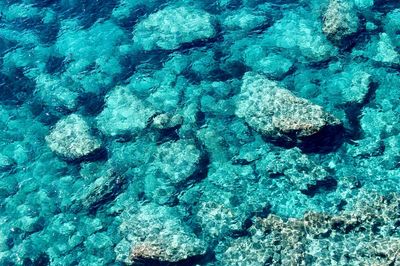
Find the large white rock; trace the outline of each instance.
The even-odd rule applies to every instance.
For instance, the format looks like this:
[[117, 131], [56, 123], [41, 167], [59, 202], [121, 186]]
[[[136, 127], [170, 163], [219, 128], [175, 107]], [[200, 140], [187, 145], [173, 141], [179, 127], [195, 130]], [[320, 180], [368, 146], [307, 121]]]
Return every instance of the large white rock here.
[[288, 90], [279, 87], [277, 83], [259, 74], [246, 73], [244, 77], [237, 105], [236, 115], [242, 118], [253, 128], [265, 136], [277, 139], [279, 138], [293, 141], [297, 138], [302, 138], [310, 136], [317, 133], [326, 126], [334, 126], [342, 124], [338, 119], [323, 110], [321, 106], [316, 105], [305, 99], [296, 96]]
[[57, 122], [49, 135], [45, 138], [50, 149], [57, 154], [62, 157], [69, 160], [74, 160], [91, 154], [101, 148], [101, 141], [90, 133], [90, 128], [86, 121], [79, 115], [75, 114], [71, 114]]

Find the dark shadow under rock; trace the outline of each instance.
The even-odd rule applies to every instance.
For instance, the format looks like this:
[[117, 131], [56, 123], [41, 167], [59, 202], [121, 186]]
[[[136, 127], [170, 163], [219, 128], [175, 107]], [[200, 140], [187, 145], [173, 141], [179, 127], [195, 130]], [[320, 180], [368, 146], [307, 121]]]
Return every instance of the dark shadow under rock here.
[[134, 266], [178, 266], [199, 265], [203, 265], [207, 262], [212, 260], [214, 256], [213, 255], [212, 253], [208, 254], [207, 253], [201, 256], [197, 256], [191, 257], [185, 260], [183, 260], [176, 262], [171, 262], [161, 261], [149, 259], [138, 259], [131, 265]]
[[296, 138], [295, 134], [284, 137], [277, 138], [267, 137], [263, 136], [263, 139], [268, 142], [270, 142], [277, 146], [289, 149], [296, 147], [300, 148], [304, 153], [321, 153], [323, 154], [335, 151], [342, 145], [345, 139], [345, 128], [341, 125], [336, 125], [334, 126], [327, 126], [323, 128], [317, 133], [307, 137], [303, 138]]
[[109, 156], [107, 149], [103, 147], [102, 147], [87, 155], [76, 159], [72, 159], [64, 158], [62, 159], [64, 160], [70, 164], [74, 165], [78, 165], [84, 162], [92, 162], [101, 161], [105, 162], [108, 160]]
[[16, 68], [10, 77], [0, 73], [0, 87], [1, 85], [0, 94], [0, 102], [3, 104], [10, 104], [17, 105], [21, 104], [25, 101], [30, 99], [34, 90], [35, 86], [34, 82], [25, 77], [24, 73], [24, 69], [20, 68]]
[[104, 96], [102, 95], [98, 95], [94, 93], [83, 93], [79, 95], [78, 99], [78, 103], [82, 110], [82, 113], [86, 115], [90, 115], [92, 116], [97, 115], [103, 110], [104, 106]]
[[304, 194], [310, 197], [314, 197], [316, 194], [326, 192], [332, 191], [336, 190], [338, 182], [337, 181], [337, 180], [332, 177], [327, 177], [326, 179], [322, 180], [317, 180], [315, 185], [309, 185], [307, 189], [300, 191]]
[[336, 150], [343, 144], [344, 140], [344, 133], [345, 131], [343, 125], [337, 125], [333, 126], [327, 126], [323, 128], [317, 133], [313, 135], [306, 138], [302, 139], [298, 146], [303, 152], [308, 153], [327, 153], [332, 152]]

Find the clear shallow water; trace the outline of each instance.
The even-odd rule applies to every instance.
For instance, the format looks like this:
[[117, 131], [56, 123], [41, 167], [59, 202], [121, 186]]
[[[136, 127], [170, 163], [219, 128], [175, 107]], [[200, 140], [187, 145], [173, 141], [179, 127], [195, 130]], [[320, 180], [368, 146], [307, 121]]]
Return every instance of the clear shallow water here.
[[362, 0], [346, 1], [173, 1], [26, 1], [1, 1], [0, 41], [0, 265], [358, 265], [362, 264], [397, 265], [400, 242], [398, 227], [400, 144], [399, 111], [400, 102], [399, 51], [400, 5], [395, 1]]

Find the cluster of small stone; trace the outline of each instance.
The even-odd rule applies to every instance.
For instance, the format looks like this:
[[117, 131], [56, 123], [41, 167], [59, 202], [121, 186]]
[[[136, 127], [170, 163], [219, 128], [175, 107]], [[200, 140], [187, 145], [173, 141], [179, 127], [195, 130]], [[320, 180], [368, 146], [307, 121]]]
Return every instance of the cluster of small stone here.
[[219, 259], [223, 264], [236, 265], [326, 265], [361, 265], [365, 264], [372, 265], [395, 265], [399, 264], [400, 236], [397, 231], [397, 224], [400, 218], [399, 211], [400, 198], [397, 194], [389, 195], [384, 197], [376, 194], [372, 201], [360, 200], [354, 208], [337, 215], [331, 215], [320, 213], [307, 213], [301, 218], [290, 218], [286, 220], [272, 214], [265, 218], [254, 218], [254, 224], [249, 229], [250, 235], [233, 240], [231, 244], [226, 247], [224, 252], [220, 255]]

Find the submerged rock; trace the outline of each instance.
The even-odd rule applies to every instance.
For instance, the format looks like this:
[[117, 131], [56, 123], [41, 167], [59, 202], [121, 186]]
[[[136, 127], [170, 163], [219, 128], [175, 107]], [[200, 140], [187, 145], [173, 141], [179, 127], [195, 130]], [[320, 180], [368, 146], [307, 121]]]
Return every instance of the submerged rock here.
[[68, 110], [75, 110], [78, 105], [78, 101], [79, 91], [69, 88], [75, 86], [68, 86], [63, 80], [55, 78], [50, 75], [41, 74], [35, 78], [37, 95], [43, 104], [53, 108], [64, 108]]
[[[275, 154], [273, 153], [268, 153], [264, 159], [266, 163], [266, 172], [270, 178], [277, 178], [282, 177], [287, 179], [293, 186], [304, 194], [312, 196], [320, 189], [325, 192], [330, 189], [334, 189], [336, 185], [335, 182], [326, 170], [321, 166], [312, 161], [308, 155], [301, 153], [300, 149], [296, 148], [292, 148]], [[331, 187], [327, 185], [331, 183]]]
[[264, 40], [273, 45], [275, 52], [278, 47], [283, 51], [287, 51], [281, 55], [289, 54], [295, 55], [296, 60], [300, 62], [307, 63], [311, 62], [316, 63], [326, 61], [333, 57], [337, 56], [338, 51], [329, 41], [322, 31], [322, 27], [321, 23], [312, 18], [314, 15], [309, 12], [302, 9], [299, 9], [295, 11], [283, 12], [284, 16], [270, 27], [264, 37]]
[[342, 96], [345, 103], [351, 103], [362, 104], [366, 98], [369, 91], [372, 83], [372, 79], [370, 74], [366, 72], [362, 71], [358, 71], [354, 73], [352, 73], [354, 77], [352, 77], [350, 86], [345, 90], [342, 91]]
[[357, 15], [350, 1], [336, 0], [331, 0], [325, 13], [323, 17], [323, 31], [326, 35], [329, 40], [338, 45], [344, 45], [348, 38], [355, 34], [358, 30], [359, 26], [359, 20]]
[[45, 138], [51, 150], [60, 156], [68, 160], [75, 160], [92, 154], [100, 149], [102, 145], [101, 140], [91, 134], [91, 129], [85, 120], [80, 115], [72, 114], [57, 122], [50, 134]]
[[[131, 214], [128, 211], [122, 214], [123, 221], [120, 227], [120, 231], [126, 238], [116, 247], [117, 259], [129, 264], [142, 261], [177, 262], [184, 261], [192, 257], [201, 256], [205, 254], [208, 246], [194, 234], [179, 218], [179, 214], [174, 208], [166, 207], [160, 207], [154, 204], [150, 204], [140, 208], [138, 211]], [[130, 243], [130, 249], [127, 251], [127, 242]]]
[[[244, 77], [237, 105], [236, 115], [242, 118], [253, 128], [269, 139], [293, 143], [298, 143], [305, 142], [307, 138], [314, 137], [323, 132], [323, 129], [341, 127], [341, 121], [323, 110], [321, 106], [316, 105], [305, 99], [296, 96], [288, 90], [279, 87], [277, 83], [268, 79], [262, 75], [250, 73], [246, 73]], [[325, 143], [318, 143], [322, 145], [330, 145], [325, 140], [321, 140]]]
[[154, 161], [149, 166], [146, 172], [145, 183], [145, 187], [146, 195], [151, 197], [155, 201], [160, 204], [176, 204], [177, 198], [176, 200], [177, 195], [190, 185], [198, 182], [206, 176], [208, 169], [208, 158], [204, 152], [200, 149], [193, 140], [179, 140], [177, 141], [170, 141], [159, 145], [154, 155]]
[[168, 142], [163, 144], [159, 147], [156, 155], [157, 159], [154, 163], [154, 167], [166, 178], [167, 178], [169, 183], [174, 184], [178, 184], [186, 181], [201, 170], [202, 165], [203, 155], [201, 151], [197, 148], [193, 141], [184, 140], [180, 140], [175, 142]]
[[142, 46], [144, 50], [160, 49], [169, 50], [177, 49], [183, 44], [210, 38], [214, 36], [216, 32], [212, 24], [212, 16], [204, 11], [183, 6], [181, 7], [167, 7], [157, 12], [150, 15], [136, 26], [133, 33], [134, 37], [133, 38], [134, 42]]
[[103, 206], [110, 201], [112, 201], [117, 195], [123, 191], [127, 181], [126, 177], [122, 174], [116, 172], [113, 168], [106, 164], [100, 163], [88, 163], [82, 165], [81, 173], [81, 177], [91, 182], [82, 189], [78, 191], [71, 197], [72, 201], [71, 211], [76, 212], [83, 210], [93, 214], [99, 208]]
[[371, 45], [372, 47], [373, 54], [375, 54], [372, 58], [372, 60], [386, 64], [393, 65], [395, 66], [400, 64], [400, 56], [396, 48], [388, 34], [382, 32], [379, 36], [379, 41], [377, 41], [375, 45], [373, 44]]
[[154, 110], [146, 106], [144, 102], [138, 98], [126, 87], [116, 87], [114, 90], [107, 94], [105, 107], [101, 113], [97, 117], [97, 123], [100, 130], [105, 134], [109, 136], [113, 136], [128, 135], [137, 133], [146, 127], [151, 117], [155, 114]]
[[248, 32], [264, 25], [268, 23], [269, 17], [259, 12], [254, 12], [256, 11], [252, 9], [244, 8], [237, 12], [233, 12], [229, 15], [222, 21], [222, 25], [226, 30], [241, 31]]
[[244, 51], [244, 56], [245, 64], [251, 68], [254, 71], [265, 74], [267, 76], [273, 78], [280, 79], [286, 75], [292, 69], [294, 62], [280, 54], [271, 53], [267, 54], [264, 49], [261, 45], [253, 45], [249, 47]]
[[159, 237], [165, 237], [166, 239], [161, 238], [150, 241], [144, 241], [136, 245], [132, 248], [131, 257], [132, 261], [141, 260], [153, 260], [171, 262], [176, 262], [184, 260], [194, 256], [202, 255], [204, 248], [199, 244], [199, 240], [193, 239], [193, 237], [183, 232], [165, 232]]
[[183, 121], [183, 117], [180, 115], [173, 115], [165, 113], [163, 113], [154, 117], [152, 121], [152, 127], [156, 129], [163, 130], [167, 129], [176, 128], [182, 125]]

